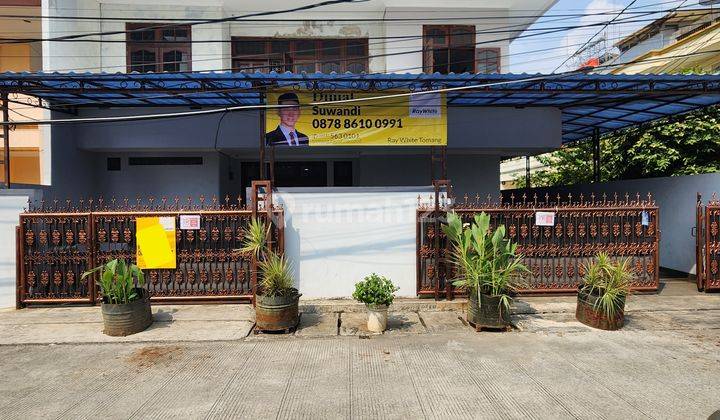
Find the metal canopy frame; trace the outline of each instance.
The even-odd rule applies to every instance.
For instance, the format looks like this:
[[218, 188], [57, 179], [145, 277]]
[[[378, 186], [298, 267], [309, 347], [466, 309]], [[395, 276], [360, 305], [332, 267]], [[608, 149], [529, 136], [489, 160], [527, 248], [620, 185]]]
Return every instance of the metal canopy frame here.
[[20, 102], [19, 94], [37, 98], [37, 102], [30, 105], [67, 113], [82, 108], [140, 107], [162, 107], [221, 108], [246, 105], [261, 106], [265, 104], [265, 93], [270, 89], [282, 88], [329, 91], [348, 89], [373, 92], [421, 91], [445, 88], [462, 88], [446, 93], [449, 107], [554, 107], [562, 110], [562, 142], [567, 143], [588, 139], [614, 131], [720, 104], [720, 75], [623, 75], [569, 74], [546, 75], [508, 74], [402, 74], [244, 73], [222, 72], [192, 73], [9, 73], [0, 73], [0, 95], [7, 95], [6, 105], [11, 102]]

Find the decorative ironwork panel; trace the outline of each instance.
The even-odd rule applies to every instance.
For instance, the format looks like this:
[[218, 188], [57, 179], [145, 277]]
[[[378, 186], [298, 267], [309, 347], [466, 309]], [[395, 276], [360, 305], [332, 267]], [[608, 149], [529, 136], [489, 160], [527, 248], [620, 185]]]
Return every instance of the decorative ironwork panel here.
[[697, 240], [696, 245], [698, 286], [699, 289], [707, 291], [720, 290], [720, 202], [716, 194], [715, 193], [705, 206], [702, 203], [702, 198], [698, 196]]
[[91, 246], [91, 219], [89, 213], [61, 213], [31, 214], [20, 215], [20, 233], [22, 244], [19, 255], [20, 273], [18, 292], [21, 302], [53, 300], [62, 301], [83, 301], [92, 302], [91, 292], [92, 286], [89, 279], [81, 280], [82, 273], [92, 267]]
[[[18, 290], [20, 305], [28, 304], [40, 300], [44, 303], [79, 302], [95, 303], [100, 297], [93, 283], [96, 275], [80, 281], [83, 271], [117, 258], [136, 262], [136, 218], [144, 216], [158, 217], [163, 216], [176, 218], [177, 269], [145, 270], [146, 284], [153, 300], [184, 300], [193, 301], [250, 299], [253, 295], [256, 268], [251, 256], [238, 251], [242, 246], [244, 230], [252, 218], [253, 211], [240, 204], [231, 204], [227, 196], [223, 204], [214, 197], [208, 204], [202, 196], [199, 201], [182, 202], [176, 197], [171, 203], [166, 199], [107, 201], [102, 199], [82, 201], [73, 206], [69, 201], [61, 209], [56, 202], [47, 208], [43, 202], [30, 213], [22, 214], [20, 220], [20, 235], [24, 244], [20, 252], [21, 270]], [[274, 206], [271, 212], [258, 213], [258, 217], [272, 217], [269, 245], [283, 252], [283, 209]], [[180, 229], [180, 215], [200, 215], [199, 229]]]
[[[567, 201], [534, 198], [531, 202], [525, 198], [517, 203], [511, 195], [510, 201], [493, 203], [489, 197], [482, 203], [478, 196], [473, 202], [466, 197], [462, 202], [449, 203], [437, 211], [441, 222], [449, 209], [460, 215], [464, 223], [470, 223], [476, 213], [485, 212], [491, 216], [491, 229], [504, 224], [508, 237], [518, 244], [518, 250], [523, 256], [523, 261], [529, 270], [523, 292], [575, 292], [587, 265], [598, 252], [605, 252], [617, 258], [629, 258], [634, 276], [631, 287], [636, 290], [656, 290], [659, 284], [658, 265], [658, 210], [650, 196], [643, 200], [638, 194], [633, 200], [627, 195], [621, 200], [616, 194], [612, 200], [591, 198], [587, 201], [581, 196], [575, 202], [570, 195]], [[422, 197], [419, 201], [418, 221], [418, 294], [427, 294], [438, 289], [445, 289], [454, 277], [454, 268], [450, 262], [446, 238], [435, 222], [434, 215], [436, 211], [433, 205], [423, 204]], [[555, 212], [555, 224], [551, 226], [539, 226], [535, 224], [535, 215], [537, 211]], [[438, 234], [440, 239], [437, 247], [433, 240]], [[436, 265], [434, 258], [439, 258]]]

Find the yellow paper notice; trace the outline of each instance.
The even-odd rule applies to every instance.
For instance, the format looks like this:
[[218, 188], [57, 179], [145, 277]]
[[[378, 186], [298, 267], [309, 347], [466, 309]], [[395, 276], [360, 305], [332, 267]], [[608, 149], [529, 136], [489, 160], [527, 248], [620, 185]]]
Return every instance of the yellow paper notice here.
[[137, 261], [140, 269], [176, 269], [176, 258], [175, 227], [174, 218], [162, 217], [139, 217], [136, 219], [137, 229], [136, 233], [137, 245]]

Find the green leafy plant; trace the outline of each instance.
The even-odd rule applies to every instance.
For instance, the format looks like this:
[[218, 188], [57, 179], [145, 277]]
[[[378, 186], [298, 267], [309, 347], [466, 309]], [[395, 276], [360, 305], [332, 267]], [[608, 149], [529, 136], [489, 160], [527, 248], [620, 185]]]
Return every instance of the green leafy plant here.
[[252, 255], [256, 258], [261, 277], [259, 284], [263, 295], [268, 296], [287, 296], [297, 292], [293, 285], [292, 268], [290, 262], [283, 256], [269, 248], [268, 243], [268, 239], [270, 236], [270, 226], [264, 221], [257, 218], [253, 218], [244, 230], [243, 242], [243, 246], [239, 251], [243, 253], [248, 253]]
[[[87, 271], [83, 273], [81, 278], [84, 279], [96, 272], [100, 272], [99, 279], [96, 283], [100, 286], [101, 292], [106, 303], [115, 304], [128, 304], [140, 297], [136, 287], [144, 287], [144, 276], [142, 271], [137, 265], [130, 263], [126, 263], [124, 260], [114, 259], [103, 265]], [[137, 279], [137, 286], [134, 280]]]
[[269, 296], [286, 296], [296, 290], [293, 287], [293, 278], [291, 272], [291, 266], [289, 262], [285, 257], [273, 252], [269, 252], [264, 259], [258, 261], [259, 268], [262, 273], [262, 278], [260, 284], [264, 295]]
[[453, 284], [457, 287], [467, 288], [468, 293], [477, 293], [479, 298], [480, 293], [500, 297], [500, 304], [504, 309], [509, 310], [511, 300], [510, 293], [514, 291], [524, 283], [522, 273], [527, 272], [527, 268], [521, 263], [523, 256], [517, 253], [517, 245], [505, 237], [506, 230], [504, 225], [499, 226], [492, 232], [490, 228], [490, 216], [483, 212], [474, 216], [473, 222], [464, 225], [460, 216], [451, 211], [448, 215], [447, 225], [443, 225], [443, 230], [452, 244], [452, 256], [454, 264], [458, 267], [458, 275]]
[[594, 305], [595, 310], [600, 311], [605, 314], [608, 318], [614, 318], [618, 311], [622, 309], [625, 299], [630, 293], [630, 284], [632, 277], [630, 259], [626, 258], [613, 262], [608, 254], [602, 252], [598, 253], [594, 261], [585, 267], [586, 272], [581, 286], [581, 290], [586, 293], [598, 297]]
[[352, 295], [355, 300], [370, 305], [391, 305], [394, 299], [394, 294], [399, 288], [394, 286], [391, 280], [373, 273], [365, 277], [364, 280], [355, 284], [355, 290]]
[[243, 246], [240, 251], [246, 253], [251, 253], [255, 258], [260, 259], [267, 249], [267, 239], [269, 236], [269, 226], [266, 226], [265, 222], [257, 218], [253, 218], [244, 230], [243, 241]]

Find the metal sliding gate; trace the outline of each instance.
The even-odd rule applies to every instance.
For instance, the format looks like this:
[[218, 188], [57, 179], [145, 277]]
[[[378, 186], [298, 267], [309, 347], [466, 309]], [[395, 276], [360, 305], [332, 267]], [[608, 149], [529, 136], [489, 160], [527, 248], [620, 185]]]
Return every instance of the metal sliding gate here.
[[703, 204], [702, 197], [698, 193], [697, 198], [695, 238], [696, 236], [696, 277], [698, 290], [703, 291], [715, 291], [720, 290], [720, 201], [715, 193], [707, 203]]
[[[257, 279], [252, 256], [233, 251], [242, 247], [244, 230], [254, 214], [260, 217], [271, 217], [277, 221], [283, 221], [283, 210], [269, 205], [271, 212], [247, 208], [239, 201], [233, 204], [227, 197], [223, 203], [214, 198], [208, 203], [202, 196], [198, 202], [188, 201], [184, 204], [177, 198], [170, 202], [165, 199], [130, 202], [126, 199], [121, 202], [97, 200], [80, 201], [74, 204], [69, 201], [60, 206], [57, 201], [48, 207], [44, 204], [21, 215], [17, 233], [17, 307], [36, 304], [96, 303], [99, 299], [93, 276], [80, 280], [84, 271], [115, 258], [136, 261], [135, 218], [145, 216], [167, 216], [176, 218], [176, 239], [177, 269], [145, 270], [147, 286], [153, 301], [187, 302], [251, 300]], [[271, 241], [278, 249], [283, 250], [283, 223], [271, 223]], [[199, 229], [180, 229], [180, 215], [200, 215]]]
[[[470, 222], [476, 213], [485, 212], [491, 216], [491, 229], [502, 224], [506, 226], [508, 237], [519, 244], [518, 251], [524, 255], [524, 263], [530, 270], [523, 293], [566, 293], [575, 292], [584, 274], [586, 264], [599, 252], [605, 252], [613, 256], [630, 257], [634, 274], [633, 289], [640, 291], [655, 291], [659, 285], [658, 261], [659, 229], [659, 210], [649, 194], [645, 197], [629, 195], [597, 198], [593, 195], [587, 198], [581, 195], [574, 201], [571, 195], [564, 201], [558, 196], [553, 199], [546, 195], [542, 201], [536, 195], [530, 199], [524, 196], [519, 201], [513, 196], [493, 204], [489, 196], [484, 202], [478, 197], [470, 201], [467, 196], [459, 202], [448, 200], [436, 190], [436, 197], [428, 204], [419, 203], [417, 214], [417, 295], [433, 295], [436, 299], [442, 297], [452, 298], [454, 294], [452, 279], [456, 277], [455, 266], [451, 263], [449, 245], [441, 227], [448, 211], [456, 211], [465, 222]], [[555, 223], [551, 226], [538, 226], [535, 222], [536, 212], [555, 212]]]

